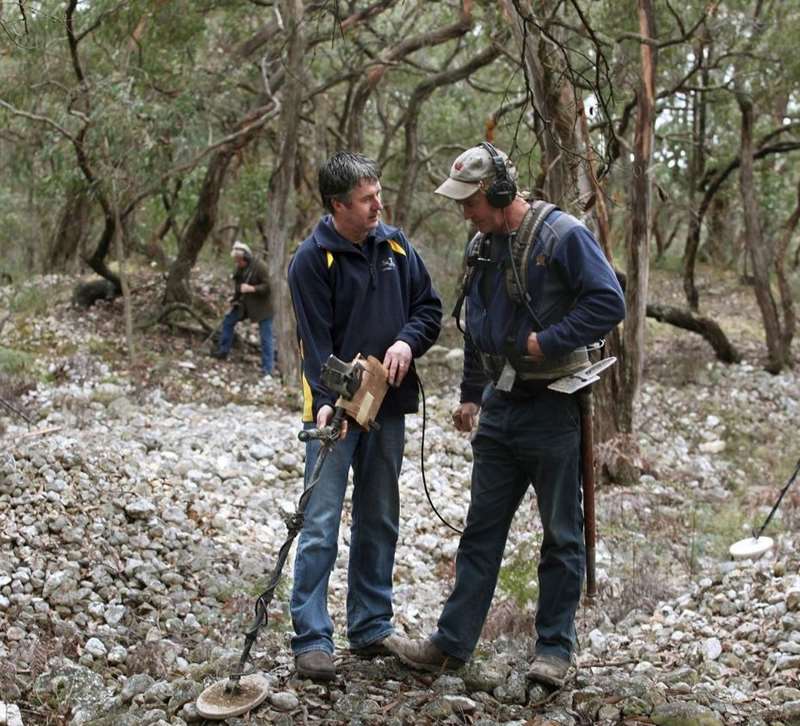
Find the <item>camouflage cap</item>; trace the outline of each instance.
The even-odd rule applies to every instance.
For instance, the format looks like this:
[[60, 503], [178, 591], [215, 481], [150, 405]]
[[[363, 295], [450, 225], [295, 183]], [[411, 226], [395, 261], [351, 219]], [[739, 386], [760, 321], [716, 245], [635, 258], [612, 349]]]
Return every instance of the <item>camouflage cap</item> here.
[[232, 247], [231, 253], [231, 257], [235, 257], [242, 256], [248, 258], [252, 258], [252, 253], [250, 247], [244, 243], [236, 239]]
[[[436, 189], [434, 193], [459, 201], [466, 199], [484, 186], [488, 185], [496, 177], [496, 169], [490, 153], [484, 146], [475, 146], [467, 150], [458, 156], [451, 167], [449, 177]], [[517, 173], [515, 166], [504, 152], [497, 150], [498, 154], [504, 163], [510, 179], [516, 181]]]

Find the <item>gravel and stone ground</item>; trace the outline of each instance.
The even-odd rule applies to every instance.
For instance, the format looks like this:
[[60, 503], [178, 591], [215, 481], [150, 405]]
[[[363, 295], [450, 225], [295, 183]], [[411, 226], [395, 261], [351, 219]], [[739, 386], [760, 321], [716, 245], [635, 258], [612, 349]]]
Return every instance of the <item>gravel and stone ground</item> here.
[[[102, 304], [81, 314], [55, 293], [45, 315], [15, 315], [5, 325], [3, 346], [22, 353], [22, 372], [37, 383], [14, 402], [34, 419], [31, 427], [9, 413], [0, 422], [0, 724], [199, 724], [194, 702], [202, 688], [229, 673], [240, 654], [243, 630], [286, 534], [284, 519], [293, 512], [302, 487], [303, 449], [296, 437], [300, 419], [294, 387], [258, 377], [256, 357], [239, 352], [228, 364], [211, 361], [195, 339], [152, 333], [139, 339], [141, 361], [128, 366], [119, 341], [121, 303]], [[492, 612], [474, 660], [459, 673], [419, 676], [390, 657], [364, 661], [349, 654], [343, 636], [349, 513], [345, 513], [329, 601], [337, 632], [337, 680], [329, 687], [295, 679], [288, 645], [291, 629], [286, 603], [291, 579], [291, 557], [264, 630], [254, 647], [254, 663], [272, 684], [268, 700], [254, 712], [228, 723], [455, 724], [800, 724], [800, 565], [797, 491], [790, 490], [769, 532], [777, 546], [758, 562], [730, 562], [726, 547], [762, 520], [795, 464], [800, 383], [792, 372], [773, 377], [760, 370], [757, 345], [745, 346], [745, 363], [729, 366], [716, 363], [700, 341], [653, 323], [646, 380], [640, 398], [640, 447], [644, 473], [637, 487], [606, 486], [598, 492], [598, 599], [578, 612], [580, 650], [569, 685], [555, 694], [525, 684], [536, 595], [535, 574], [540, 530], [532, 496], [525, 499], [514, 523]], [[458, 537], [437, 520], [426, 501], [419, 469], [422, 455], [433, 500], [446, 519], [460, 526], [466, 511], [471, 453], [468, 441], [448, 427], [455, 398], [459, 351], [438, 346], [420, 368], [428, 389], [425, 451], [421, 453], [422, 416], [408, 417], [400, 536], [395, 573], [396, 626], [413, 637], [430, 633], [451, 583]], [[49, 278], [38, 282], [63, 290], [64, 280]]]

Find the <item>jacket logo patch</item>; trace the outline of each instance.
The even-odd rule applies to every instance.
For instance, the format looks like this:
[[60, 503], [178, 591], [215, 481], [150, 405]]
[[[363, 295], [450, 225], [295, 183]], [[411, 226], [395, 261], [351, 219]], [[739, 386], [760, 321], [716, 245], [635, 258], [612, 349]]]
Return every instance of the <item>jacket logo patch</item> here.
[[536, 256], [535, 261], [536, 266], [545, 266], [546, 264], [546, 256], [544, 255], [540, 255]]
[[379, 261], [379, 267], [380, 271], [390, 271], [396, 269], [395, 261], [393, 255]]

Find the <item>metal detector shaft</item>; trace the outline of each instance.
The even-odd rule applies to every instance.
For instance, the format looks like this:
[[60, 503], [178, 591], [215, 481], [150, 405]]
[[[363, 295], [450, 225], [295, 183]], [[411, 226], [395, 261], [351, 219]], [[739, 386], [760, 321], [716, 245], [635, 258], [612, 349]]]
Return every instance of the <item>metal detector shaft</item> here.
[[287, 519], [288, 536], [278, 553], [278, 559], [266, 589], [256, 600], [254, 620], [245, 632], [245, 645], [238, 663], [226, 686], [226, 691], [237, 689], [252, 647], [260, 630], [268, 622], [268, 610], [281, 576], [283, 568], [294, 540], [303, 527], [305, 508], [312, 492], [319, 480], [324, 462], [340, 435], [346, 411], [342, 407], [337, 406], [330, 424], [322, 428], [309, 431], [301, 431], [298, 436], [302, 442], [318, 438], [321, 442], [320, 450], [316, 459], [308, 485], [304, 490], [299, 500], [295, 513]]
[[596, 595], [596, 552], [595, 480], [593, 444], [593, 399], [591, 386], [579, 392], [579, 402], [581, 409], [581, 457], [582, 475], [586, 569], [586, 596], [592, 600]]
[[791, 485], [795, 480], [800, 472], [800, 460], [798, 460], [794, 471], [790, 478], [781, 491], [779, 496], [766, 519], [757, 533], [754, 530], [753, 535], [756, 540], [759, 539], [770, 522], [778, 508], [784, 496]]
[[10, 403], [0, 397], [0, 404], [8, 410], [21, 418], [27, 423], [29, 427], [33, 423], [32, 419]]

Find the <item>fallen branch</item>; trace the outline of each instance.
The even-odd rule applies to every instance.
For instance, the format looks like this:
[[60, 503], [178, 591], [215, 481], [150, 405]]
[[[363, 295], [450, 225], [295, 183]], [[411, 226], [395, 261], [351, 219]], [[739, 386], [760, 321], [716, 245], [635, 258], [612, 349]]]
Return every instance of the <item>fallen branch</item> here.
[[164, 306], [155, 322], [160, 323], [166, 322], [169, 317], [176, 312], [183, 312], [187, 314], [198, 322], [206, 333], [214, 330], [192, 307], [184, 303], [178, 302], [173, 302]]
[[25, 439], [37, 437], [42, 436], [60, 431], [64, 427], [58, 426], [30, 431], [24, 434], [20, 435], [19, 439]]
[[0, 404], [4, 407], [9, 411], [15, 414], [21, 418], [30, 426], [34, 421], [13, 405], [4, 399], [0, 398]]
[[697, 315], [689, 309], [657, 304], [648, 304], [646, 310], [647, 317], [699, 334], [710, 344], [719, 360], [726, 363], [738, 363], [741, 359], [741, 355], [730, 342], [721, 328], [713, 319]]
[[[646, 305], [646, 316], [654, 319], [701, 335], [712, 347], [718, 359], [725, 363], [737, 363], [741, 361], [741, 355], [730, 342], [718, 323], [712, 319], [698, 315], [687, 308], [682, 308], [654, 303]], [[624, 293], [626, 288], [627, 280], [625, 273], [615, 269], [615, 274]]]

